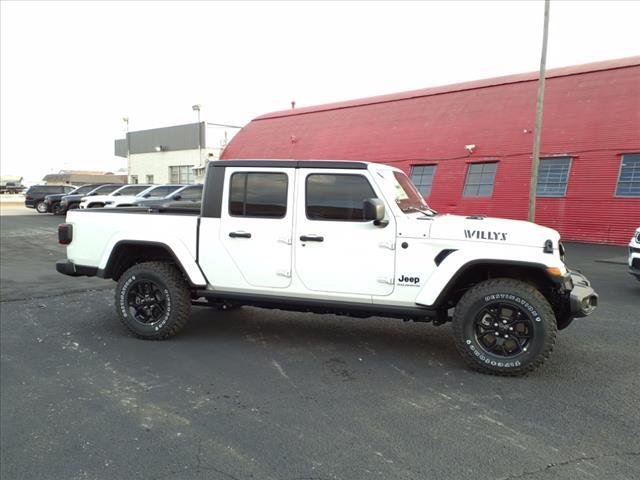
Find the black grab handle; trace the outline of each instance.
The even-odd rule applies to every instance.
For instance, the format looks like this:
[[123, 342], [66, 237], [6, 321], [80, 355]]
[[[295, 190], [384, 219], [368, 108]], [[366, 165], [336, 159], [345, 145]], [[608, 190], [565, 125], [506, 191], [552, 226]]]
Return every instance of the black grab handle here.
[[251, 238], [251, 233], [245, 232], [230, 232], [229, 235], [229, 237], [234, 238]]
[[302, 235], [299, 240], [304, 241], [322, 242], [324, 241], [324, 237], [320, 236], [315, 236]]

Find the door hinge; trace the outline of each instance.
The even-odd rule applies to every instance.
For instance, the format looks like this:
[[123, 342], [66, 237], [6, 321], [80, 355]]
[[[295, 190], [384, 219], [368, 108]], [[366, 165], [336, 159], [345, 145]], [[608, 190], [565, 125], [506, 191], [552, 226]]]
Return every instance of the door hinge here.
[[377, 280], [378, 284], [379, 283], [390, 285], [394, 285], [394, 278], [392, 277], [379, 277]]
[[278, 276], [279, 276], [287, 278], [291, 278], [291, 271], [285, 270], [279, 270], [276, 272]]
[[382, 242], [378, 245], [382, 248], [386, 248], [391, 250], [395, 250], [396, 244], [395, 246], [395, 242]]
[[291, 245], [292, 243], [292, 239], [289, 237], [281, 237], [283, 238], [279, 238], [278, 241], [279, 243], [283, 243], [287, 245]]

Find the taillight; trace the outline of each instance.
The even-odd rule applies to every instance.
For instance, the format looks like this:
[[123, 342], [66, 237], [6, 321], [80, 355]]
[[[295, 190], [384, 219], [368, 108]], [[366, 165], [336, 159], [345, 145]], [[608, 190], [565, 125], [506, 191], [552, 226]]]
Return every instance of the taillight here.
[[59, 243], [63, 245], [67, 245], [71, 243], [73, 238], [73, 228], [72, 224], [65, 223], [58, 226], [58, 239]]

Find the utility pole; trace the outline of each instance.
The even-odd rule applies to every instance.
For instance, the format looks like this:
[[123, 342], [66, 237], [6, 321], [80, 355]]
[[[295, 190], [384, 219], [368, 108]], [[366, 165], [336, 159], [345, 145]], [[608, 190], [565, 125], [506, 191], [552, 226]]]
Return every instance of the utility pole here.
[[545, 1], [543, 40], [540, 67], [538, 86], [534, 136], [531, 177], [529, 194], [528, 213], [528, 220], [535, 223], [535, 212], [538, 177], [540, 148], [543, 108], [546, 63], [548, 32], [549, 13], [550, 7], [550, 0]]

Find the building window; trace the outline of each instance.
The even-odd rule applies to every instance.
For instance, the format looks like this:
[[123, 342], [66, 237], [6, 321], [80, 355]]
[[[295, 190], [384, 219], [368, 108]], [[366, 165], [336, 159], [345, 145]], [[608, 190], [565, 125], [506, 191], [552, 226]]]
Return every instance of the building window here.
[[340, 174], [310, 174], [306, 180], [306, 216], [311, 220], [340, 221], [364, 221], [364, 209], [363, 204], [366, 199], [378, 198], [367, 180], [363, 175]]
[[131, 175], [130, 178], [130, 183], [133, 184], [138, 184], [138, 176], [136, 175]]
[[626, 154], [622, 155], [620, 171], [616, 191], [616, 196], [621, 196], [640, 197], [640, 153], [635, 153], [633, 154]]
[[169, 173], [170, 183], [179, 184], [193, 184], [195, 180], [194, 176], [193, 167], [192, 165], [185, 165], [181, 166], [169, 166]]
[[154, 175], [146, 175], [146, 183], [151, 184], [155, 183], [154, 182]]
[[229, 208], [230, 215], [235, 216], [269, 218], [283, 218], [286, 214], [288, 179], [287, 175], [283, 173], [242, 172], [233, 174], [230, 181]]
[[543, 159], [540, 160], [538, 172], [537, 191], [536, 195], [540, 197], [561, 197], [565, 196], [566, 192], [571, 161], [571, 157], [561, 157], [563, 158]]
[[498, 162], [493, 162], [491, 163], [477, 163], [469, 164], [463, 192], [463, 196], [491, 196], [492, 194]]
[[428, 197], [430, 194], [436, 167], [436, 165], [422, 165], [418, 166], [412, 166], [411, 171], [411, 179], [419, 191], [424, 197]]

